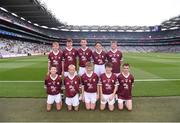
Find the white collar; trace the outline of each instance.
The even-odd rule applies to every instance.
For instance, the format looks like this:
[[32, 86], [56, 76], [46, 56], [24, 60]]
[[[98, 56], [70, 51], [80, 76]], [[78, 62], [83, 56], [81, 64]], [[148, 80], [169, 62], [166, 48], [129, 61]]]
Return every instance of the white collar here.
[[66, 46], [66, 50], [70, 51], [74, 48], [72, 46], [71, 49], [68, 49]]
[[86, 71], [86, 75], [89, 77], [91, 77], [93, 73], [92, 71], [89, 75]]
[[75, 72], [74, 75], [71, 77], [69, 73], [68, 76], [71, 80], [76, 76]]
[[99, 53], [97, 50], [95, 51], [97, 54], [101, 54], [102, 53], [102, 49]]
[[108, 79], [109, 78], [112, 76], [112, 72], [109, 76], [106, 72], [105, 75], [106, 75]]
[[81, 48], [84, 52], [85, 51], [89, 48], [87, 46], [84, 50], [81, 46]]
[[59, 49], [57, 53], [56, 53], [53, 51], [52, 51], [54, 55], [58, 55], [59, 51]]
[[58, 77], [57, 73], [55, 77], [52, 77], [50, 73], [50, 77], [53, 81], [57, 79], [56, 78]]
[[112, 48], [111, 51], [112, 53], [116, 53], [117, 51], [117, 50], [116, 48], [113, 52]]
[[130, 74], [129, 72], [128, 75], [124, 75], [123, 71], [122, 74], [125, 78], [128, 78]]

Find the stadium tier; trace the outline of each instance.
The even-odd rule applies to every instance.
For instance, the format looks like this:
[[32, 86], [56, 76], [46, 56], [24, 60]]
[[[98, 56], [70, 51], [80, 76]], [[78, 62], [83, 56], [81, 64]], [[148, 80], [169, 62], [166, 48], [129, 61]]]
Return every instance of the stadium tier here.
[[[73, 45], [78, 47], [80, 39], [87, 39], [90, 47], [94, 46], [95, 42], [100, 41], [106, 49], [110, 45], [110, 41], [115, 40], [119, 43], [118, 44], [123, 52], [180, 52], [180, 29], [176, 29], [156, 30], [150, 30], [146, 27], [140, 27], [135, 30], [135, 27], [116, 27], [118, 28], [108, 26], [100, 27], [99, 28], [94, 26], [90, 27], [67, 26], [63, 26], [59, 29], [55, 28], [44, 28], [40, 26], [32, 24], [32, 23], [21, 18], [15, 15], [8, 11], [1, 8], [0, 11], [0, 26], [1, 54], [6, 54], [6, 51], [1, 51], [5, 48], [1, 46], [9, 47], [9, 43], [11, 44], [15, 43], [20, 45], [25, 48], [21, 52], [21, 48], [11, 47], [10, 53], [14, 52], [15, 53], [34, 53], [38, 52], [39, 53], [44, 53], [48, 50], [43, 50], [37, 51], [36, 48], [38, 48], [40, 43], [44, 47], [48, 47], [54, 41], [59, 41], [62, 47], [64, 47], [67, 38], [72, 38], [74, 42], [73, 41]], [[167, 26], [165, 21], [161, 26]], [[119, 32], [118, 29], [125, 29], [121, 32]], [[138, 32], [138, 29], [142, 29], [142, 32]], [[32, 51], [31, 47], [35, 47], [34, 51]], [[93, 32], [92, 29], [97, 29], [97, 31]], [[76, 29], [79, 29], [79, 31], [72, 31]], [[115, 31], [111, 32], [112, 29], [116, 29]], [[64, 28], [69, 30], [63, 31]], [[84, 32], [83, 29], [89, 30]], [[131, 32], [127, 31], [131, 29]], [[5, 44], [4, 41], [8, 41]]]

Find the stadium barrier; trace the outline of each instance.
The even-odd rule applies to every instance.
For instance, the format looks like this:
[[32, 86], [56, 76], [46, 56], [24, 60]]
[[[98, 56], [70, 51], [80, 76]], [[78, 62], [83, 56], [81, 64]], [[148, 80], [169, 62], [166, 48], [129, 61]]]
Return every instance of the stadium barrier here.
[[1, 55], [2, 58], [9, 58], [16, 57], [29, 56], [26, 54], [7, 54], [5, 55]]

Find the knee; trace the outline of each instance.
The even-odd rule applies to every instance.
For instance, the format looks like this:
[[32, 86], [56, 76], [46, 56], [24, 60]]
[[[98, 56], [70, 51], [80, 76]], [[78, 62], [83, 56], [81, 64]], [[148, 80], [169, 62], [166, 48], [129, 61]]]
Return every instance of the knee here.
[[90, 107], [86, 107], [86, 110], [90, 110], [91, 108]]
[[114, 111], [114, 108], [109, 108], [109, 111], [112, 111], [110, 112]]
[[132, 107], [127, 107], [128, 112], [129, 111], [132, 111]]
[[52, 110], [49, 108], [47, 108], [47, 112], [50, 112]]
[[118, 107], [119, 111], [122, 111], [123, 109], [123, 107]]

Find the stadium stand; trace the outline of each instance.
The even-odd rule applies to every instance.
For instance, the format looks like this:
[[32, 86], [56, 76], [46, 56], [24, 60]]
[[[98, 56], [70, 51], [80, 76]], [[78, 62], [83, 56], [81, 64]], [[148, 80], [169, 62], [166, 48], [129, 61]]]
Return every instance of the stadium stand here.
[[[1, 54], [13, 53], [17, 54], [30, 53], [45, 53], [53, 41], [59, 41], [62, 47], [64, 47], [67, 38], [72, 38], [74, 42], [74, 46], [78, 47], [80, 39], [87, 39], [90, 47], [94, 46], [95, 42], [101, 41], [106, 50], [110, 45], [110, 41], [115, 40], [117, 41], [120, 48], [123, 52], [180, 52], [180, 27], [179, 23], [180, 19], [180, 16], [170, 19], [164, 22], [160, 25], [152, 27], [142, 26], [96, 26], [78, 26], [66, 25], [62, 23], [51, 17], [51, 13], [48, 13], [46, 9], [35, 0], [32, 2], [27, 0], [15, 2], [8, 0], [1, 3], [2, 7], [0, 7], [0, 44]], [[23, 13], [18, 10], [17, 7], [20, 9], [25, 9]], [[43, 17], [50, 21], [44, 21]], [[37, 15], [37, 13], [41, 13], [43, 15]], [[12, 13], [16, 10], [16, 14]], [[35, 20], [36, 16], [38, 19]], [[35, 13], [36, 15], [32, 14]]]
[[8, 39], [4, 38], [0, 38], [0, 49], [1, 57], [14, 57], [19, 56], [36, 55], [40, 55], [40, 54], [42, 55], [50, 51], [50, 45], [48, 45], [36, 43], [29, 42], [25, 41]]

